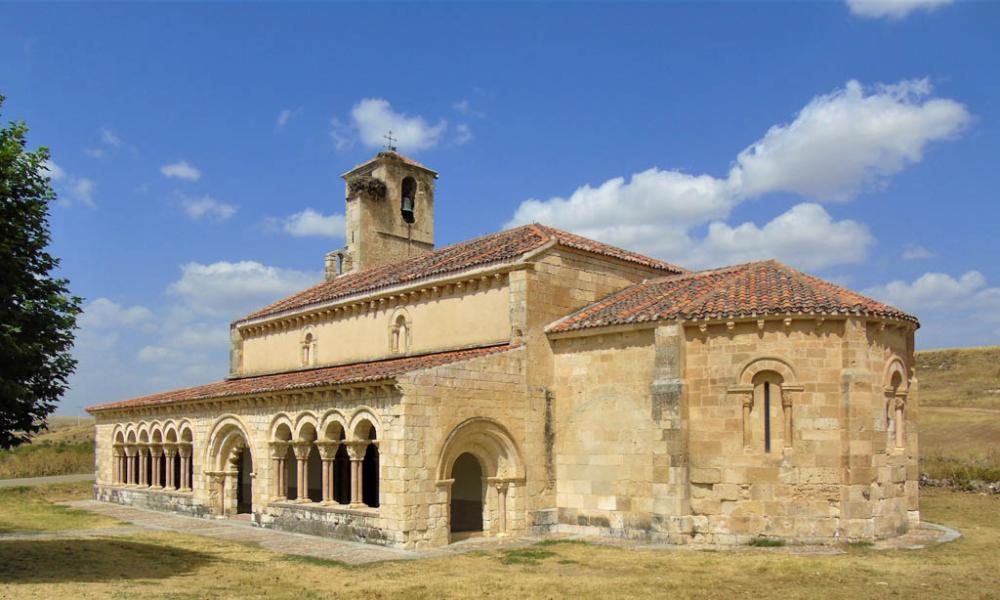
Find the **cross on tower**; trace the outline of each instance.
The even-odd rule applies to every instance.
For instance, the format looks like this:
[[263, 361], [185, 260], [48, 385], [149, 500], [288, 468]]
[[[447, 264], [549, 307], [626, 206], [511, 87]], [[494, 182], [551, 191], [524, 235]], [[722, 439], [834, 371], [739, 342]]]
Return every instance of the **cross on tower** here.
[[386, 149], [391, 152], [396, 151], [396, 147], [393, 143], [399, 140], [393, 137], [390, 129], [387, 134], [383, 137], [387, 140]]

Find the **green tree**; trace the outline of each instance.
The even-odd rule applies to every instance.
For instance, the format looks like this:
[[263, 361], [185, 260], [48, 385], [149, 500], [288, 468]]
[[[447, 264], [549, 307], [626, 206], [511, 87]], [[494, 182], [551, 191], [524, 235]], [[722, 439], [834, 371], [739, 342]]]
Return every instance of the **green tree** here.
[[[19, 445], [46, 426], [46, 419], [67, 387], [67, 379], [77, 365], [71, 353], [81, 299], [69, 294], [66, 281], [51, 274], [60, 262], [46, 251], [50, 238], [48, 226], [49, 204], [56, 199], [47, 168], [48, 150], [43, 147], [31, 152], [26, 150], [26, 125], [22, 122], [11, 122], [5, 127], [0, 126], [0, 448], [7, 449]], [[6, 98], [0, 93], [0, 111]]]

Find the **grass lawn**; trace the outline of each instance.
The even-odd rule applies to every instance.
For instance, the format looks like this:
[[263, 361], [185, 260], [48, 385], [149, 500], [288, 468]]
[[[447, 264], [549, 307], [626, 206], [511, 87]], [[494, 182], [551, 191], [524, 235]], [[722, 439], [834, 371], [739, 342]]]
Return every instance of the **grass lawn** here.
[[717, 552], [626, 549], [577, 543], [544, 543], [520, 550], [480, 552], [427, 560], [390, 562], [351, 568], [331, 562], [280, 555], [259, 548], [179, 534], [154, 533], [123, 538], [9, 541], [0, 542], [0, 598], [265, 598], [440, 598], [444, 597], [525, 598], [599, 597], [768, 598], [1000, 598], [1000, 571], [996, 567], [1000, 535], [1000, 498], [934, 489], [923, 497], [924, 518], [954, 526], [965, 535], [958, 541], [921, 550], [880, 551], [854, 546], [841, 556], [792, 555], [787, 548], [748, 548]]
[[84, 511], [54, 505], [53, 502], [58, 502], [92, 497], [92, 486], [88, 483], [32, 487], [0, 488], [0, 533], [8, 533], [16, 531], [46, 531], [88, 529], [113, 526], [119, 523], [116, 520]]

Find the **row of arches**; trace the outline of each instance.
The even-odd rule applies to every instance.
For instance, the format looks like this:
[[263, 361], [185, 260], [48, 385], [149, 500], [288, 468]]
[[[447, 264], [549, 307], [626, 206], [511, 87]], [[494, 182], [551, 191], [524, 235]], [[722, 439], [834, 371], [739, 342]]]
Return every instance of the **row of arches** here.
[[380, 504], [379, 421], [370, 410], [359, 410], [349, 420], [339, 411], [331, 411], [320, 417], [312, 413], [303, 413], [293, 416], [283, 413], [276, 416], [272, 423], [269, 440], [273, 472], [271, 497], [278, 501], [289, 500], [301, 503], [318, 503], [377, 508]]
[[166, 423], [142, 423], [117, 427], [113, 433], [113, 484], [188, 492], [193, 489], [193, 434], [189, 423], [185, 422], [178, 424], [171, 421]]

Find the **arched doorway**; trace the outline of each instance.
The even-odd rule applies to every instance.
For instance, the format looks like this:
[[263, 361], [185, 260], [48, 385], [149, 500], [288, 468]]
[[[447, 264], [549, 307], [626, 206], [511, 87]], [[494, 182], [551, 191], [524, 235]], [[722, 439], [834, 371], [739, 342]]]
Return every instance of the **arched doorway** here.
[[438, 486], [444, 497], [439, 497], [450, 520], [434, 533], [437, 539], [455, 541], [472, 532], [479, 531], [491, 535], [504, 535], [524, 528], [523, 505], [524, 464], [517, 445], [507, 429], [497, 421], [488, 418], [476, 417], [462, 422], [450, 433], [443, 443], [438, 464]]
[[252, 479], [249, 475], [253, 472], [252, 459], [250, 453], [245, 447], [239, 450], [237, 462], [237, 481], [236, 492], [237, 490], [236, 510], [237, 514], [252, 513]]
[[250, 438], [241, 421], [236, 416], [225, 416], [218, 421], [209, 437], [209, 443], [206, 455], [206, 473], [209, 477], [208, 493], [209, 504], [213, 514], [224, 516], [252, 513], [254, 507], [253, 488], [254, 468], [253, 449], [249, 442]]
[[463, 453], [456, 459], [452, 469], [452, 477], [454, 481], [452, 485], [450, 507], [450, 531], [454, 533], [483, 531], [483, 511], [485, 495], [485, 483], [483, 479], [483, 469], [478, 459], [470, 453]]

